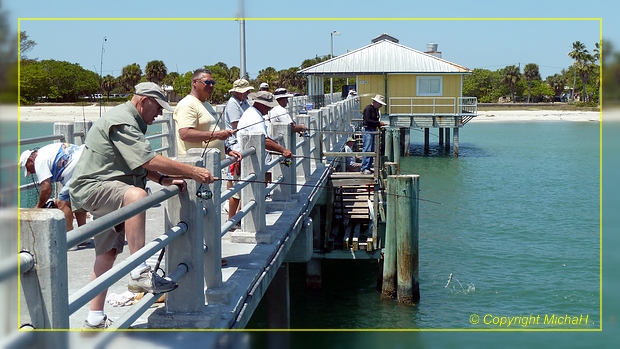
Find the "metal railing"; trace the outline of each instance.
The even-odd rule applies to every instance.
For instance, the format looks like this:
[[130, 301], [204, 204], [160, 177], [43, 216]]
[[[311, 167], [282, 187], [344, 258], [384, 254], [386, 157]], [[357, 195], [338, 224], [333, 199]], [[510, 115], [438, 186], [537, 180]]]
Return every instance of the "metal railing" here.
[[[265, 194], [272, 193], [274, 201], [287, 202], [297, 190], [296, 177], [309, 178], [328, 152], [323, 150], [341, 149], [344, 137], [338, 134], [349, 128], [353, 110], [358, 111], [360, 106], [353, 100], [347, 100], [303, 114], [293, 114], [297, 122], [309, 126], [308, 137], [297, 137], [288, 124], [274, 123], [272, 137], [295, 154], [292, 165], [286, 166], [278, 155], [269, 164], [265, 163], [265, 137], [261, 134], [250, 134], [239, 137], [242, 150], [241, 170], [245, 177], [223, 193], [218, 182], [206, 187], [214, 194], [210, 201], [193, 195], [201, 188], [193, 181], [188, 181], [187, 191], [183, 194], [175, 185], [155, 192], [143, 199], [75, 229], [65, 234], [64, 214], [54, 209], [22, 209], [20, 213], [22, 250], [29, 253], [22, 257], [22, 291], [29, 308], [20, 318], [22, 324], [28, 324], [37, 329], [63, 329], [69, 327], [69, 316], [83, 306], [96, 295], [119, 280], [135, 267], [166, 246], [167, 259], [168, 275], [184, 285], [166, 297], [166, 312], [199, 313], [204, 311], [204, 299], [210, 304], [207, 289], [215, 289], [222, 285], [221, 254], [221, 236], [239, 221], [244, 233], [262, 233], [266, 228]], [[73, 294], [68, 295], [67, 249], [108, 229], [161, 202], [165, 204], [165, 233], [104, 274]], [[207, 168], [214, 174], [219, 174], [222, 168], [233, 163], [232, 157], [221, 160], [218, 149], [190, 149], [184, 157], [178, 157], [177, 161]], [[156, 300], [157, 296], [147, 296], [115, 323], [113, 328], [127, 328]], [[237, 193], [241, 193], [242, 210], [221, 225], [221, 208], [223, 201]], [[159, 122], [171, 128], [154, 137], [168, 141], [167, 150], [172, 151], [174, 143], [171, 118], [169, 114]], [[0, 281], [16, 272], [16, 268], [3, 260], [0, 264]], [[267, 187], [264, 181], [268, 169], [273, 172], [275, 180]], [[37, 268], [29, 268], [33, 263]]]
[[477, 97], [389, 97], [388, 113], [395, 116], [402, 115], [414, 116], [418, 115], [423, 116], [427, 115], [436, 116], [452, 116], [475, 115], [477, 112]]

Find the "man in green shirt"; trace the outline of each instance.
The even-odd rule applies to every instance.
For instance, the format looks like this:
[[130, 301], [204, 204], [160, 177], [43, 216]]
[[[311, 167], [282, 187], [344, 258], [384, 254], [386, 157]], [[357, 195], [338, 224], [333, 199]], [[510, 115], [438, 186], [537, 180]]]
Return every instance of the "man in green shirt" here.
[[[112, 109], [94, 123], [86, 138], [84, 151], [75, 168], [69, 191], [73, 211], [89, 211], [94, 218], [98, 218], [144, 198], [148, 195], [145, 190], [147, 178], [165, 186], [174, 185], [180, 186], [183, 192], [187, 187], [183, 178], [190, 178], [200, 183], [212, 183], [214, 179], [211, 173], [206, 169], [177, 162], [154, 153], [145, 135], [147, 128], [164, 109], [173, 111], [166, 101], [163, 90], [157, 85], [151, 82], [137, 84], [135, 94], [130, 101]], [[121, 253], [126, 239], [131, 255], [145, 246], [145, 231], [146, 213], [142, 212], [120, 224], [95, 236], [95, 248], [96, 256], [92, 277], [94, 279], [111, 269], [119, 253]], [[136, 292], [161, 293], [170, 291], [176, 288], [176, 283], [156, 274], [146, 263], [142, 264], [130, 272], [129, 291]], [[103, 312], [107, 290], [96, 296], [91, 302], [89, 314], [83, 325], [84, 329], [107, 328], [112, 322]]]

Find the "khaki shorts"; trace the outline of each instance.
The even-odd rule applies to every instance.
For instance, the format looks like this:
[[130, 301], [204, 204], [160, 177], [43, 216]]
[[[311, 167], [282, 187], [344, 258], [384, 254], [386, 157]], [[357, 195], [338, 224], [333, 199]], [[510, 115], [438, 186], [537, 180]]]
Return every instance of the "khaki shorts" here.
[[[83, 208], [93, 216], [93, 220], [99, 218], [122, 207], [123, 197], [127, 190], [133, 186], [124, 183], [119, 181], [107, 181], [96, 187], [94, 191], [83, 204]], [[116, 255], [120, 254], [123, 250], [125, 242], [125, 237], [124, 222], [112, 228], [104, 231], [98, 234], [94, 237], [96, 256], [110, 251], [116, 248]]]

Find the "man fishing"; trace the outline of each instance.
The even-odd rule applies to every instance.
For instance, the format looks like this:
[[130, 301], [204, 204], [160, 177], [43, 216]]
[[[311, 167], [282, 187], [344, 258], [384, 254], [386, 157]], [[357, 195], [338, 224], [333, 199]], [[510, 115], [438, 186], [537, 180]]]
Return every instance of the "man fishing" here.
[[[112, 109], [94, 123], [88, 134], [83, 154], [75, 169], [69, 192], [74, 211], [89, 211], [96, 219], [145, 198], [147, 194], [145, 189], [147, 179], [165, 186], [178, 185], [183, 193], [186, 189], [184, 178], [190, 178], [199, 183], [212, 183], [215, 179], [207, 169], [178, 162], [155, 153], [145, 135], [147, 128], [163, 110], [175, 110], [167, 103], [163, 89], [150, 81], [137, 84], [135, 93], [131, 100]], [[146, 222], [146, 212], [141, 212], [114, 227], [95, 235], [95, 250], [96, 256], [92, 274], [93, 280], [111, 269], [117, 257], [123, 250], [126, 241], [131, 255], [145, 246]], [[160, 276], [144, 262], [131, 271], [127, 290], [134, 292], [161, 293], [172, 291], [177, 286], [174, 281]], [[83, 325], [84, 329], [106, 329], [113, 323], [103, 312], [107, 289], [91, 300], [89, 313]]]

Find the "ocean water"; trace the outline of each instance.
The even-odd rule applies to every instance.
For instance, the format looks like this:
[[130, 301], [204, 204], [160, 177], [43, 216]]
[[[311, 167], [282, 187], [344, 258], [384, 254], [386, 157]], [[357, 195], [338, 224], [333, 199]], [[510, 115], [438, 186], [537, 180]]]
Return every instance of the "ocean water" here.
[[[421, 299], [417, 306], [406, 306], [390, 300], [381, 300], [376, 287], [377, 265], [375, 261], [323, 261], [323, 289], [310, 291], [304, 287], [303, 266], [291, 266], [291, 327], [299, 329], [478, 329], [493, 330], [556, 329], [598, 329], [601, 325], [600, 297], [599, 123], [538, 122], [534, 123], [472, 123], [461, 129], [459, 158], [443, 153], [436, 144], [428, 156], [423, 156], [422, 135], [412, 131], [412, 157], [401, 158], [402, 172], [420, 174], [420, 198], [427, 201], [420, 201], [419, 275]], [[566, 324], [566, 314], [573, 321], [577, 316], [579, 325]], [[518, 324], [502, 323], [510, 318]], [[447, 285], [450, 273], [453, 280]], [[263, 324], [257, 319], [256, 327]]]

